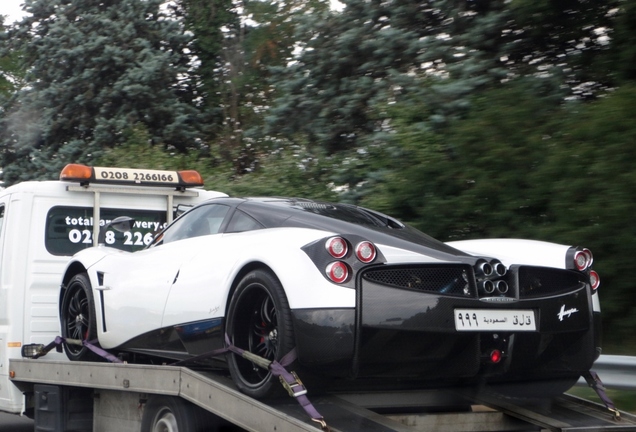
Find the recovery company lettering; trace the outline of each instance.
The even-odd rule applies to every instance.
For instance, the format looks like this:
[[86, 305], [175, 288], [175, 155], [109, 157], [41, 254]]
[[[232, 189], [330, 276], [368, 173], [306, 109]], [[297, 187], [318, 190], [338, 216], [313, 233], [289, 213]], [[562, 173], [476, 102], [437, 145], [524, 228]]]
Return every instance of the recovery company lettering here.
[[104, 227], [115, 218], [121, 216], [133, 217], [134, 221], [130, 231], [126, 232], [118, 232], [113, 229], [108, 229], [105, 234], [104, 241], [105, 245], [132, 252], [142, 249], [151, 243], [157, 233], [167, 226], [165, 211], [115, 209], [105, 208], [101, 209], [101, 217], [98, 221], [93, 218], [93, 208], [63, 206], [51, 208], [47, 216], [46, 243], [47, 250], [54, 255], [72, 255], [80, 250], [93, 245], [94, 226]]
[[[135, 221], [133, 227], [139, 229], [151, 229], [155, 231], [159, 231], [167, 226], [167, 223], [156, 222], [148, 221]], [[94, 225], [92, 217], [88, 218], [72, 218], [68, 216], [65, 219], [66, 225], [73, 226], [82, 226], [91, 227]], [[112, 221], [110, 220], [100, 219], [100, 226], [104, 226]]]
[[[159, 222], [135, 221], [133, 225], [133, 230], [122, 233], [123, 237], [123, 244], [127, 246], [146, 246], [151, 243], [155, 233], [164, 228], [168, 224]], [[81, 229], [74, 228], [69, 230], [68, 234], [68, 238], [71, 243], [79, 243], [92, 244], [92, 230], [88, 229]], [[72, 218], [67, 216], [66, 221], [67, 225], [73, 226], [93, 227], [93, 218]], [[105, 243], [108, 245], [114, 245], [117, 240], [114, 230], [108, 230], [105, 236]], [[109, 223], [109, 220], [100, 219], [100, 226], [102, 227]]]

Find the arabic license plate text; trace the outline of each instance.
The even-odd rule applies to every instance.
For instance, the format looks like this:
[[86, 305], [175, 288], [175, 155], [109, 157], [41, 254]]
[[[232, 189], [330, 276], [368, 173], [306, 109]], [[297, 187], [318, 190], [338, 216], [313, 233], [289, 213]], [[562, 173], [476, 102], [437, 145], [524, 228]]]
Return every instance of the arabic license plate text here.
[[534, 310], [494, 310], [472, 309], [455, 309], [454, 313], [455, 327], [457, 331], [536, 331], [536, 320]]

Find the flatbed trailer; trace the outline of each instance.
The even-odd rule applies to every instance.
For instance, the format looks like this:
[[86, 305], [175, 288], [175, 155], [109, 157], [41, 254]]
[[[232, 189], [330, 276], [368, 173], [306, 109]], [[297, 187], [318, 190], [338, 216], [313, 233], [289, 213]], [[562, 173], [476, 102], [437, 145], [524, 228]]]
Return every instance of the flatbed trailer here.
[[[554, 399], [538, 401], [531, 404], [455, 390], [432, 390], [389, 392], [366, 392], [317, 395], [310, 400], [324, 418], [326, 426], [312, 421], [292, 397], [274, 400], [257, 401], [239, 392], [228, 377], [217, 371], [200, 372], [185, 367], [21, 359], [10, 359], [11, 380], [25, 395], [35, 417], [35, 431], [66, 432], [145, 432], [142, 420], [150, 399], [179, 400], [181, 404], [197, 406], [197, 410], [208, 416], [211, 431], [291, 432], [329, 430], [335, 432], [403, 432], [542, 431], [572, 432], [577, 431], [636, 431], [636, 416], [624, 412], [618, 417], [602, 405], [566, 394]], [[176, 432], [170, 425], [163, 429], [148, 429]]]

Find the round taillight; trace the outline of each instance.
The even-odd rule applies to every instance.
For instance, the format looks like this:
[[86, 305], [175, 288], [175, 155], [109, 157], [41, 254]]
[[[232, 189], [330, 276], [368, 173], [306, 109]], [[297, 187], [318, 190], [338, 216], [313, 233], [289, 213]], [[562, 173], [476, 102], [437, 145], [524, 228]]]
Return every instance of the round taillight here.
[[359, 260], [364, 263], [369, 263], [375, 259], [376, 255], [376, 251], [375, 247], [372, 243], [367, 241], [363, 241], [357, 245], [355, 251], [356, 251], [356, 255]]
[[597, 272], [593, 270], [591, 270], [589, 275], [590, 279], [590, 283], [592, 290], [596, 290], [599, 286], [600, 284], [600, 278]]
[[591, 251], [588, 249], [582, 249], [584, 250], [577, 251], [574, 256], [574, 264], [577, 270], [582, 271], [586, 270], [588, 268], [592, 265], [593, 257]]
[[345, 263], [338, 261], [329, 264], [326, 269], [326, 273], [330, 280], [336, 283], [341, 283], [346, 282], [349, 276], [349, 268]]
[[586, 268], [587, 259], [585, 254], [581, 251], [577, 251], [574, 256], [574, 264], [577, 270], [582, 271]]
[[339, 237], [334, 237], [327, 240], [325, 247], [330, 255], [335, 258], [339, 259], [345, 256], [348, 251], [348, 247], [347, 243], [343, 238]]
[[500, 350], [496, 349], [495, 349], [490, 352], [490, 361], [495, 364], [500, 362], [502, 358], [502, 353]]

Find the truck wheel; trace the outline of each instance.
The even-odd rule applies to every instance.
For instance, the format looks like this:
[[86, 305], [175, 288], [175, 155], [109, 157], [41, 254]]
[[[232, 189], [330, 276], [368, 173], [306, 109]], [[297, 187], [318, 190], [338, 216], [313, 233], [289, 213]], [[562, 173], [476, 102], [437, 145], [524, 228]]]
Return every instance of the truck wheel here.
[[[294, 337], [290, 309], [283, 288], [278, 280], [272, 273], [262, 270], [254, 270], [246, 275], [239, 284], [231, 299], [226, 324], [226, 331], [233, 345], [269, 360], [279, 360], [294, 347]], [[250, 361], [232, 353], [228, 358], [229, 370], [235, 384], [244, 393], [255, 398], [285, 394], [278, 380], [270, 371], [261, 368]]]
[[218, 430], [217, 418], [211, 414], [196, 406], [179, 398], [166, 396], [151, 396], [145, 406], [142, 417], [141, 432], [208, 432]]
[[[80, 273], [71, 278], [64, 294], [60, 311], [62, 337], [69, 339], [74, 339], [91, 341], [97, 339], [97, 334], [94, 301], [90, 282], [86, 273]], [[84, 346], [64, 343], [64, 346], [67, 357], [71, 360], [76, 361], [96, 361], [101, 358]]]

